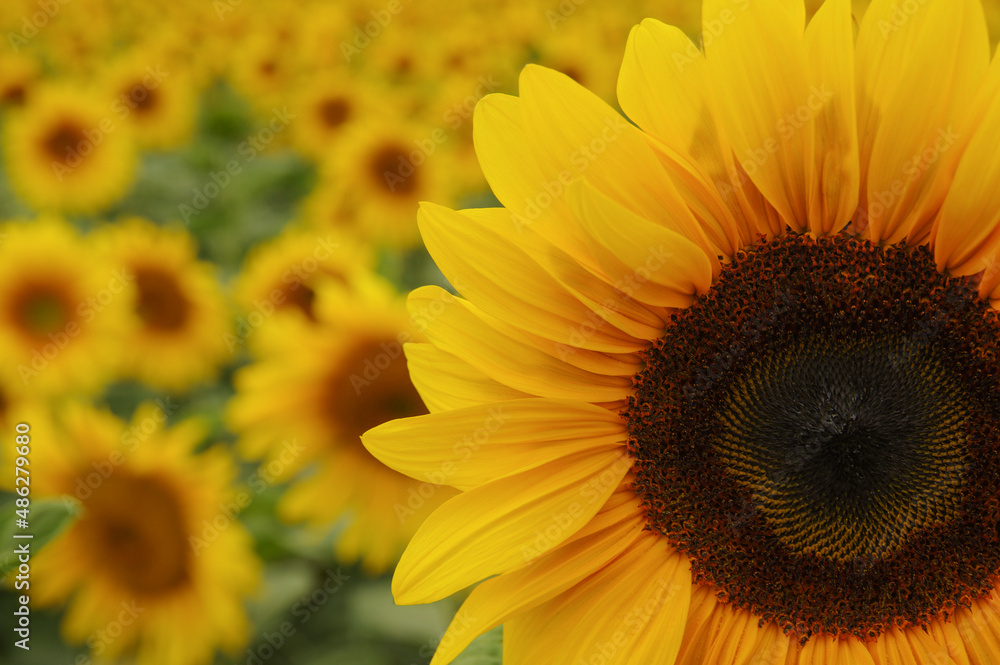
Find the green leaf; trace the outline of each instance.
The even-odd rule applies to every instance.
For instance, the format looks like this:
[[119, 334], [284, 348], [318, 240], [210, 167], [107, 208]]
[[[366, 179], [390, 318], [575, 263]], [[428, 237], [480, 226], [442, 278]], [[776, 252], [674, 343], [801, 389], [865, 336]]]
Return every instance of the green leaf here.
[[476, 638], [453, 662], [453, 665], [502, 665], [502, 625]]
[[[28, 509], [27, 529], [16, 526], [16, 520], [20, 519], [16, 513], [15, 499], [0, 506], [0, 547], [0, 577], [4, 577], [18, 565], [18, 560], [14, 552], [15, 544], [28, 543], [31, 555], [35, 556], [41, 548], [56, 537], [76, 519], [80, 512], [80, 505], [77, 500], [68, 496], [31, 500]], [[32, 536], [32, 538], [14, 538], [15, 534]]]

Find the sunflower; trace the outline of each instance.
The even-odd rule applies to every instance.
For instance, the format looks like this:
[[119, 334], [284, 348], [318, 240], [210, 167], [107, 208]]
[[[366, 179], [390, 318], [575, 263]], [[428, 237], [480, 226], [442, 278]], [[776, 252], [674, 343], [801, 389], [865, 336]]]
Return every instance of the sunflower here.
[[234, 295], [239, 312], [238, 331], [240, 339], [246, 339], [270, 317], [276, 312], [298, 312], [310, 321], [317, 321], [314, 309], [316, 293], [314, 287], [318, 281], [334, 280], [344, 284], [374, 268], [374, 254], [358, 241], [345, 237], [290, 228], [274, 239], [254, 247], [248, 255], [234, 287]]
[[290, 126], [290, 139], [294, 147], [305, 156], [321, 162], [338, 148], [339, 140], [350, 131], [350, 127], [361, 119], [371, 116], [376, 107], [368, 87], [362, 83], [328, 73], [311, 80], [298, 91], [293, 110], [297, 121]]
[[229, 82], [249, 100], [260, 114], [267, 115], [273, 113], [273, 107], [284, 104], [295, 77], [295, 60], [289, 51], [294, 42], [285, 32], [286, 25], [280, 29], [272, 25], [258, 25], [246, 38], [238, 42], [238, 52], [230, 57]]
[[390, 287], [374, 277], [354, 282], [351, 289], [332, 281], [316, 284], [315, 315], [321, 325], [311, 325], [301, 317], [282, 317], [260, 330], [260, 360], [239, 372], [234, 381], [237, 392], [226, 415], [231, 428], [241, 434], [240, 449], [250, 459], [264, 458], [261, 471], [276, 482], [291, 479], [304, 470], [279, 503], [279, 516], [290, 522], [304, 522], [322, 530], [342, 520], [344, 527], [337, 538], [336, 553], [343, 562], [360, 561], [368, 572], [379, 574], [392, 565], [423, 518], [455, 492], [434, 482], [433, 474], [415, 481], [376, 462], [361, 445], [358, 436], [373, 425], [398, 417], [426, 412], [407, 374], [402, 345], [419, 337]]
[[104, 263], [95, 248], [64, 221], [51, 217], [44, 217], [30, 222], [11, 222], [0, 228], [0, 318], [0, 344], [8, 371], [18, 376], [21, 390], [27, 393], [48, 395], [78, 391], [91, 392], [101, 389], [111, 377], [119, 359], [117, 340], [128, 330], [127, 304], [133, 289], [131, 278], [120, 267]]
[[71, 212], [91, 212], [105, 208], [125, 194], [133, 179], [135, 167], [135, 148], [128, 127], [121, 125], [110, 107], [89, 92], [66, 86], [38, 86], [23, 107], [12, 109], [5, 125], [4, 143], [6, 171], [16, 192], [29, 204], [37, 209]]
[[193, 450], [203, 437], [202, 426], [190, 420], [166, 429], [166, 407], [150, 404], [140, 406], [128, 427], [109, 413], [70, 403], [59, 416], [57, 425], [48, 432], [33, 426], [32, 464], [36, 466], [34, 492], [39, 496], [70, 495], [82, 502], [82, 517], [33, 558], [32, 600], [44, 606], [69, 602], [62, 628], [68, 642], [86, 642], [94, 656], [114, 660], [131, 653], [138, 665], [166, 662], [184, 664], [208, 663], [218, 647], [234, 656], [250, 636], [242, 602], [258, 583], [260, 565], [253, 552], [249, 534], [223, 506], [235, 505], [230, 485], [235, 469], [228, 454], [218, 447], [196, 455]]
[[36, 60], [25, 55], [19, 54], [4, 54], [0, 59], [0, 107], [18, 107], [24, 104], [37, 83], [40, 76], [40, 67]]
[[632, 124], [563, 74], [529, 65], [520, 76], [520, 97], [490, 96], [476, 109], [475, 139], [484, 174], [504, 208], [458, 211], [426, 204], [418, 217], [424, 241], [444, 274], [466, 298], [442, 303], [440, 290], [426, 286], [410, 295], [411, 313], [426, 322], [428, 343], [411, 348], [411, 375], [433, 412], [383, 425], [363, 435], [365, 446], [390, 467], [415, 477], [448, 468], [444, 482], [463, 491], [427, 518], [398, 563], [392, 589], [400, 604], [430, 602], [480, 581], [449, 628], [432, 663], [445, 665], [477, 635], [503, 622], [505, 663], [931, 664], [988, 665], [1000, 662], [1000, 445], [1000, 320], [1000, 165], [995, 148], [1000, 127], [1000, 60], [991, 67], [986, 25], [979, 2], [872, 3], [855, 40], [849, 0], [829, 0], [807, 26], [802, 2], [707, 0], [704, 5], [704, 54], [678, 29], [647, 19], [630, 33], [617, 95]]
[[161, 228], [142, 218], [129, 218], [99, 230], [99, 241], [111, 265], [120, 266], [135, 287], [130, 302], [133, 320], [132, 333], [124, 347], [123, 373], [151, 385], [173, 391], [182, 391], [199, 382], [211, 380], [220, 364], [229, 356], [225, 338], [229, 325], [225, 302], [211, 264], [197, 260], [197, 250], [193, 240], [184, 230], [177, 228]]
[[411, 245], [418, 241], [417, 227], [413, 220], [420, 200], [449, 197], [453, 191], [446, 174], [450, 173], [453, 158], [450, 152], [454, 149], [444, 128], [397, 120], [390, 122], [367, 122], [356, 125], [348, 136], [344, 137], [339, 149], [330, 155], [320, 168], [320, 184], [306, 203], [307, 214], [319, 227], [346, 226], [376, 244]]
[[197, 108], [194, 86], [180, 63], [169, 61], [166, 47], [156, 48], [148, 47], [141, 51], [121, 58], [109, 67], [105, 75], [102, 90], [116, 121], [128, 123], [139, 146], [148, 149], [163, 149], [175, 147], [187, 140], [193, 131]]

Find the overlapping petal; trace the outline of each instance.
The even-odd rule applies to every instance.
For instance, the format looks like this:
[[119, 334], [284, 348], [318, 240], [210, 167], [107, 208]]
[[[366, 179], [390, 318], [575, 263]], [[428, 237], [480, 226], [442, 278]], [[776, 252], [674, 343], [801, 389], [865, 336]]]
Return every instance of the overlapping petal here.
[[631, 465], [631, 459], [621, 447], [584, 451], [514, 475], [494, 480], [458, 495], [441, 506], [423, 523], [399, 561], [393, 581], [393, 593], [397, 603], [410, 604], [437, 600], [490, 576], [507, 572], [554, 548], [582, 528], [598, 511], [619, 484]]
[[570, 402], [546, 399], [521, 399], [498, 403], [485, 404], [393, 421], [375, 428], [364, 435], [363, 442], [378, 459], [391, 468], [418, 479], [469, 490], [495, 479], [506, 477], [582, 451], [623, 449], [627, 436], [621, 418], [603, 408], [580, 402]]

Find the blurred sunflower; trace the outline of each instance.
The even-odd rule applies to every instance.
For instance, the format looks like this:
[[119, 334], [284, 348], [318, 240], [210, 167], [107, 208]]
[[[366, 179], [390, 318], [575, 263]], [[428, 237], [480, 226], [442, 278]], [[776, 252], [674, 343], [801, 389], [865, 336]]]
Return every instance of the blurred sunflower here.
[[[266, 458], [263, 467], [277, 481], [289, 480], [312, 464], [307, 474], [297, 479], [279, 503], [279, 516], [294, 522], [307, 521], [316, 528], [327, 528], [341, 520], [346, 521], [335, 546], [338, 557], [345, 562], [360, 560], [365, 569], [376, 575], [391, 567], [423, 518], [455, 492], [431, 482], [431, 475], [417, 482], [379, 464], [362, 448], [358, 436], [369, 427], [396, 417], [425, 412], [419, 395], [410, 382], [403, 357], [403, 344], [418, 338], [399, 299], [385, 283], [373, 278], [353, 282], [351, 289], [331, 281], [316, 285], [315, 313], [322, 326], [309, 325], [299, 317], [282, 317], [260, 331], [260, 360], [235, 375], [236, 394], [226, 415], [231, 428], [240, 434], [240, 450], [251, 459]], [[304, 450], [294, 454], [293, 446]]]
[[117, 121], [109, 105], [102, 104], [99, 98], [81, 89], [64, 86], [48, 85], [38, 87], [22, 108], [12, 110], [4, 127], [4, 143], [6, 171], [16, 192], [33, 208], [69, 212], [93, 212], [106, 207], [124, 195], [135, 175], [135, 146], [128, 128]]
[[62, 628], [67, 641], [88, 644], [93, 656], [111, 660], [133, 656], [137, 665], [168, 663], [187, 665], [210, 663], [217, 647], [234, 656], [249, 638], [249, 628], [242, 602], [258, 583], [260, 565], [252, 550], [251, 538], [240, 523], [227, 516], [225, 526], [219, 527], [220, 506], [232, 501], [233, 462], [221, 447], [195, 455], [194, 448], [204, 437], [203, 427], [191, 420], [166, 429], [164, 409], [149, 403], [140, 407], [128, 427], [111, 414], [74, 403], [64, 409], [54, 430], [46, 432], [33, 424], [33, 492], [38, 496], [72, 495], [82, 502], [83, 513], [79, 520], [33, 558], [32, 600], [43, 606], [69, 602]]
[[112, 265], [121, 267], [134, 283], [133, 296], [130, 300], [133, 320], [132, 332], [122, 350], [122, 370], [126, 376], [136, 378], [152, 386], [174, 391], [181, 391], [213, 377], [220, 363], [228, 356], [225, 339], [229, 325], [227, 308], [212, 265], [198, 260], [194, 241], [183, 229], [159, 227], [142, 218], [130, 218], [97, 231], [102, 250]]
[[249, 37], [234, 45], [238, 50], [230, 56], [230, 65], [229, 80], [261, 114], [270, 114], [274, 106], [284, 104], [295, 80], [295, 62], [290, 46], [294, 42], [282, 37], [274, 26], [262, 26], [260, 30], [250, 31]]
[[49, 395], [76, 391], [91, 392], [99, 390], [106, 384], [118, 362], [119, 341], [128, 329], [127, 306], [133, 287], [128, 275], [118, 266], [104, 264], [91, 243], [82, 239], [70, 225], [56, 218], [41, 218], [30, 222], [12, 222], [0, 227], [0, 326], [0, 346], [12, 372], [16, 372], [24, 393]]
[[[1000, 661], [1000, 461], [995, 434], [1000, 430], [1000, 321], [994, 308], [1000, 295], [1000, 59], [990, 68], [989, 40], [980, 2], [931, 0], [905, 16], [893, 0], [873, 1], [855, 41], [849, 0], [829, 0], [806, 27], [803, 2], [705, 0], [703, 53], [678, 29], [649, 19], [631, 31], [617, 93], [634, 126], [563, 74], [531, 65], [520, 76], [520, 97], [490, 96], [476, 109], [476, 145], [485, 175], [505, 208], [456, 212], [428, 204], [419, 215], [423, 239], [444, 274], [469, 299], [446, 302], [437, 288], [418, 289], [409, 299], [412, 313], [427, 321], [425, 354], [453, 362], [412, 364], [413, 383], [440, 391], [435, 412], [386, 424], [363, 435], [364, 445], [389, 466], [417, 478], [449, 466], [446, 482], [463, 491], [426, 519], [398, 563], [392, 589], [399, 603], [431, 602], [486, 578], [470, 595], [431, 662], [447, 664], [477, 635], [504, 622], [504, 663], [921, 664], [989, 665]], [[483, 430], [491, 412], [504, 414], [495, 431]], [[477, 448], [452, 445], [479, 432]]]
[[345, 134], [349, 134], [351, 126], [364, 118], [369, 118], [377, 107], [367, 86], [362, 82], [349, 79], [345, 76], [340, 78], [326, 74], [309, 80], [299, 91], [293, 110], [297, 120], [290, 127], [291, 140], [294, 147], [304, 155], [320, 163], [338, 149], [339, 141]]
[[192, 134], [197, 110], [194, 86], [180, 64], [170, 62], [162, 50], [145, 48], [120, 59], [109, 67], [104, 76], [102, 90], [116, 121], [129, 123], [138, 146], [147, 149], [163, 149], [176, 147], [186, 141]]
[[332, 279], [347, 285], [356, 275], [365, 274], [374, 267], [374, 257], [369, 248], [354, 240], [342, 236], [320, 235], [305, 230], [289, 229], [276, 238], [253, 248], [248, 255], [234, 287], [236, 304], [243, 316], [256, 312], [261, 317], [269, 317], [275, 311], [297, 311], [312, 321], [316, 321], [314, 285], [319, 281]]
[[36, 60], [23, 54], [3, 54], [0, 58], [0, 107], [20, 107], [27, 101], [31, 91], [37, 83], [40, 77], [40, 68]]
[[349, 136], [345, 136], [338, 150], [330, 154], [320, 169], [320, 184], [306, 203], [307, 216], [321, 229], [345, 225], [373, 243], [408, 247], [418, 242], [418, 231], [414, 220], [418, 203], [423, 200], [449, 198], [452, 192], [447, 175], [451, 170], [452, 159], [444, 128], [423, 127], [401, 121], [361, 123], [354, 128]]

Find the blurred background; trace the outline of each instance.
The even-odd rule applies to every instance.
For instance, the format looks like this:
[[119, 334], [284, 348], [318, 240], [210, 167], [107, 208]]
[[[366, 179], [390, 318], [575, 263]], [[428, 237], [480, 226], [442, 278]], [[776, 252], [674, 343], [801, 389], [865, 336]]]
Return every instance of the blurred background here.
[[[423, 199], [458, 208], [497, 205], [479, 171], [472, 143], [472, 113], [478, 99], [492, 92], [516, 94], [518, 70], [531, 61], [562, 70], [614, 105], [616, 77], [629, 28], [646, 16], [677, 25], [699, 42], [700, 2], [673, 0], [475, 2], [196, 0], [5, 0], [0, 10], [0, 460], [1, 663], [85, 665], [89, 662], [413, 665], [427, 663], [462, 598], [425, 606], [395, 607], [390, 590], [392, 567], [421, 520], [455, 490], [393, 473], [368, 456], [357, 435], [386, 420], [423, 413], [422, 387], [410, 384], [402, 345], [421, 340], [420, 322], [406, 312], [405, 293], [418, 285], [447, 284], [419, 242], [416, 207]], [[497, 663], [502, 636], [498, 629], [472, 643], [461, 663]], [[441, 357], [423, 354], [409, 360], [453, 371]], [[988, 4], [991, 28], [998, 17], [996, 2]]]

